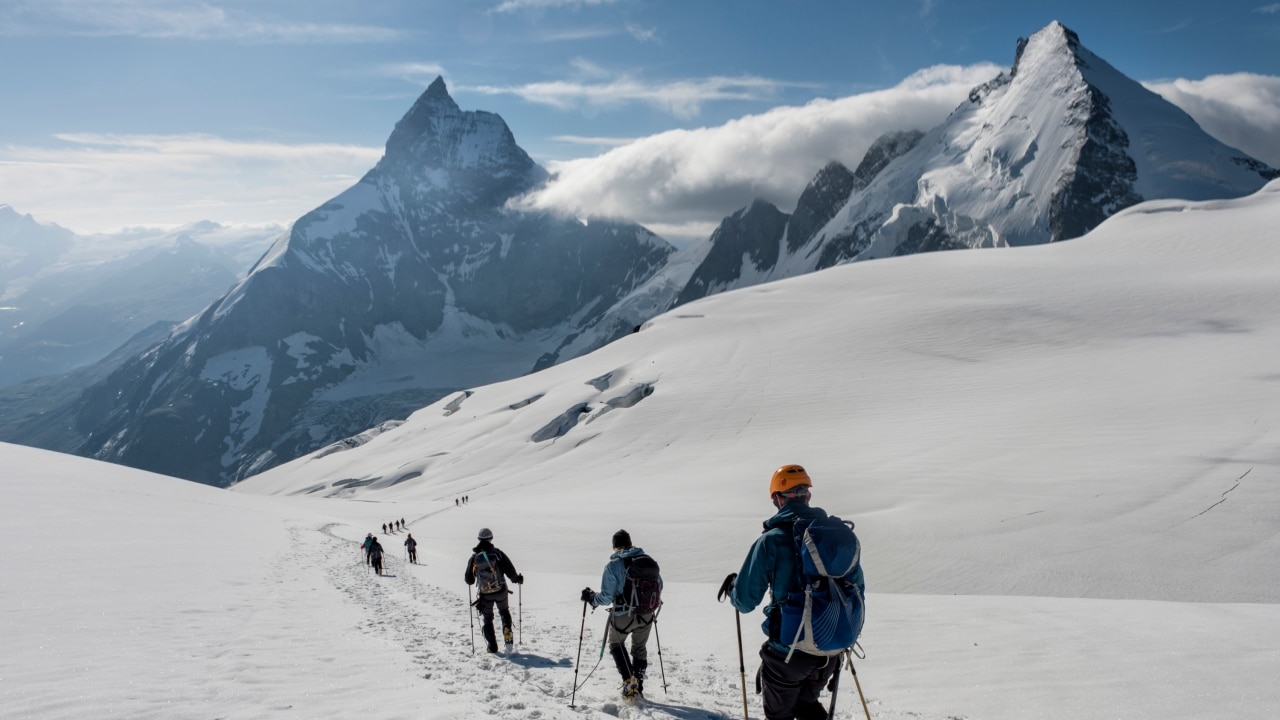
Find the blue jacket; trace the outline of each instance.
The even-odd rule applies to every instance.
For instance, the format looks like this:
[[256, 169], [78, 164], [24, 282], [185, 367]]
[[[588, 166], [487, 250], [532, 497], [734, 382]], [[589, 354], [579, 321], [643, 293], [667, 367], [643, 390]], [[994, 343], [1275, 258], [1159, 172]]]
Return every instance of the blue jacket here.
[[[766, 616], [765, 631], [769, 632], [770, 620], [789, 593], [796, 589], [797, 561], [791, 526], [798, 519], [823, 519], [828, 515], [823, 509], [809, 506], [802, 502], [790, 502], [764, 523], [764, 533], [757, 538], [742, 565], [729, 597], [735, 608], [742, 613], [749, 613], [763, 602], [766, 591], [771, 591], [771, 600], [764, 610]], [[860, 567], [852, 580], [861, 589], [865, 586]], [[784, 651], [789, 646], [777, 643]], [[778, 638], [770, 636], [776, 642]]]
[[623, 549], [612, 554], [603, 571], [600, 590], [592, 601], [592, 607], [598, 607], [613, 604], [618, 595], [622, 592], [626, 581], [624, 559], [636, 557], [645, 553], [640, 547], [631, 547]]

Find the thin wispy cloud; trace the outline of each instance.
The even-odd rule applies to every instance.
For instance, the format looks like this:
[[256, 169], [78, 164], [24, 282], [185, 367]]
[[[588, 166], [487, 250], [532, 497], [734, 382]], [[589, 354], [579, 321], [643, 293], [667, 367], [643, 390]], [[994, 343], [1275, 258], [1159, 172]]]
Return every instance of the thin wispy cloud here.
[[534, 10], [565, 7], [572, 8], [586, 6], [597, 6], [613, 4], [620, 0], [507, 0], [494, 8], [493, 12], [502, 13], [514, 12], [524, 10]]
[[11, 0], [0, 5], [0, 35], [133, 37], [158, 39], [235, 40], [247, 42], [295, 44], [322, 43], [363, 43], [387, 41], [404, 36], [403, 31], [377, 26], [286, 21], [269, 19], [211, 4], [194, 5], [176, 0], [99, 0], [93, 3], [70, 0]]
[[548, 139], [552, 141], [578, 145], [615, 147], [625, 145], [635, 141], [637, 138], [620, 138], [614, 137], [592, 136], [558, 135]]
[[414, 84], [427, 85], [437, 77], [443, 77], [447, 75], [443, 66], [437, 63], [421, 62], [410, 62], [388, 64], [377, 67], [374, 71], [376, 75], [402, 79]]
[[534, 34], [530, 39], [535, 42], [547, 43], [560, 42], [567, 42], [596, 39], [618, 35], [622, 32], [616, 28], [602, 27], [582, 27], [578, 28], [568, 28], [542, 31]]
[[660, 43], [661, 41], [658, 36], [656, 28], [645, 28], [633, 23], [626, 23], [626, 31], [636, 40], [645, 43], [651, 42]]
[[15, 207], [81, 232], [107, 231], [136, 224], [179, 225], [209, 218], [236, 225], [291, 221], [352, 185], [381, 157], [382, 148], [332, 144], [295, 144], [243, 141], [202, 134], [164, 135], [119, 135], [80, 133], [56, 135], [56, 142], [45, 146], [0, 146], [0, 197]]
[[1183, 20], [1183, 21], [1167, 26], [1159, 28], [1154, 31], [1157, 34], [1169, 34], [1182, 31], [1192, 26], [1191, 20]]
[[511, 86], [472, 86], [464, 89], [486, 95], [514, 95], [527, 101], [564, 110], [584, 108], [615, 108], [633, 104], [644, 104], [682, 119], [698, 117], [704, 104], [722, 101], [758, 101], [774, 98], [780, 90], [797, 84], [753, 76], [715, 77], [654, 82], [622, 77], [600, 82], [554, 81]]
[[1255, 12], [1271, 14], [1280, 13], [1280, 3], [1273, 3], [1273, 4], [1262, 6], [1255, 9]]

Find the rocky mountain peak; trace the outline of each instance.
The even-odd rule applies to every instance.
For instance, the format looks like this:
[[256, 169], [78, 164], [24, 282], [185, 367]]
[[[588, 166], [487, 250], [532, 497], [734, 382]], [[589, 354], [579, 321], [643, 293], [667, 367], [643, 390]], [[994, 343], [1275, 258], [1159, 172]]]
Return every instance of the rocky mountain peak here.
[[517, 144], [513, 134], [499, 115], [481, 111], [463, 111], [452, 98], [442, 77], [437, 77], [396, 125], [386, 144], [386, 152], [380, 167], [404, 164], [420, 168], [478, 171], [493, 176], [522, 176], [539, 173], [537, 166]]
[[1030, 46], [1043, 53], [1048, 53], [1065, 61], [1078, 62], [1079, 58], [1080, 44], [1079, 35], [1056, 20], [1027, 38], [1018, 38], [1014, 61], [1009, 77], [1016, 77], [1022, 67], [1024, 55]]

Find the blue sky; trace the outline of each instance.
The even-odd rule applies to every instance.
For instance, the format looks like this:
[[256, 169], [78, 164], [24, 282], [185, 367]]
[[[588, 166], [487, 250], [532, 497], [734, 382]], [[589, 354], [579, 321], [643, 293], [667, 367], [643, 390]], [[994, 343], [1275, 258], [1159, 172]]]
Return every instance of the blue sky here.
[[[442, 74], [461, 107], [498, 112], [533, 158], [553, 168], [602, 156], [627, 140], [671, 136], [672, 131], [748, 127], [777, 110], [845, 99], [844, 112], [862, 113], [831, 152], [852, 163], [875, 135], [895, 124], [929, 125], [942, 119], [968, 89], [1011, 64], [1016, 40], [1057, 19], [1080, 34], [1081, 42], [1133, 78], [1161, 86], [1223, 125], [1224, 140], [1264, 157], [1280, 131], [1280, 2], [1105, 2], [912, 0], [895, 2], [636, 0], [289, 0], [0, 0], [0, 62], [8, 71], [0, 95], [8, 112], [0, 113], [0, 203], [83, 232], [140, 224], [177, 224], [206, 218], [228, 223], [288, 221], [351, 184], [375, 162], [392, 127], [426, 85]], [[652, 207], [612, 207], [668, 232], [697, 234], [757, 193], [783, 204], [822, 163], [814, 156], [760, 178], [717, 186], [713, 179], [679, 198], [678, 186]], [[705, 166], [708, 176], [732, 172], [729, 157]], [[749, 153], [756, 140], [743, 138], [737, 152]]]

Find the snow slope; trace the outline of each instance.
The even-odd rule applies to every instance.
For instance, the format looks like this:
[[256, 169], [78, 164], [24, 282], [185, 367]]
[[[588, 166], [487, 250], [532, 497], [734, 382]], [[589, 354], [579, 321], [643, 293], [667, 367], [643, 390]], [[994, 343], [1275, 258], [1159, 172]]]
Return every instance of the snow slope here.
[[[733, 612], [713, 599], [720, 580], [737, 567], [770, 510], [764, 490], [773, 466], [801, 461], [815, 478], [815, 503], [858, 523], [870, 593], [859, 676], [874, 719], [1270, 718], [1280, 704], [1280, 572], [1277, 567], [1280, 304], [1280, 251], [1271, 240], [1280, 217], [1280, 181], [1254, 196], [1233, 201], [1145, 203], [1117, 215], [1084, 239], [1059, 245], [917, 256], [846, 266], [690, 303], [599, 351], [530, 376], [451, 397], [350, 449], [329, 448], [241, 483], [229, 492], [79, 459], [1, 444], [0, 555], [0, 717], [257, 718], [735, 718], [742, 711]], [[655, 677], [645, 707], [618, 706], [616, 673], [598, 659], [602, 612], [583, 616], [578, 590], [598, 585], [611, 534], [621, 526], [662, 563], [668, 583], [659, 634], [667, 693]], [[516, 598], [522, 644], [511, 659], [472, 655], [463, 566], [479, 527], [490, 527], [528, 580]], [[402, 562], [402, 532], [381, 536], [392, 558], [385, 577], [370, 575], [357, 553], [359, 538], [400, 517], [420, 542], [420, 566]], [[862, 717], [856, 691], [845, 677], [837, 717]], [[762, 640], [755, 614], [741, 619], [748, 654]]]
[[[762, 513], [759, 480], [784, 462], [803, 462], [820, 480], [821, 501], [856, 516], [870, 547], [892, 555], [882, 568], [870, 568], [880, 592], [981, 593], [1243, 602], [1280, 601], [1274, 462], [1280, 393], [1274, 361], [1280, 342], [1280, 247], [1269, 240], [1280, 217], [1280, 184], [1265, 191], [1237, 201], [1153, 202], [1125, 211], [1080, 241], [1052, 246], [930, 255], [849, 266], [701, 300], [654, 319], [640, 331], [582, 358], [530, 376], [448, 397], [355, 450], [307, 457], [242, 483], [242, 491], [397, 500], [441, 500], [467, 492], [512, 515], [547, 496], [572, 496], [575, 504], [545, 519], [563, 529], [537, 542], [537, 553], [592, 541], [595, 525], [634, 525], [658, 536], [700, 519], [710, 504], [743, 529], [690, 552], [674, 569], [682, 580], [704, 579], [734, 559]], [[667, 493], [646, 491], [659, 478], [678, 478], [678, 513]], [[1187, 580], [1187, 558], [1196, 558], [1193, 583]]]

